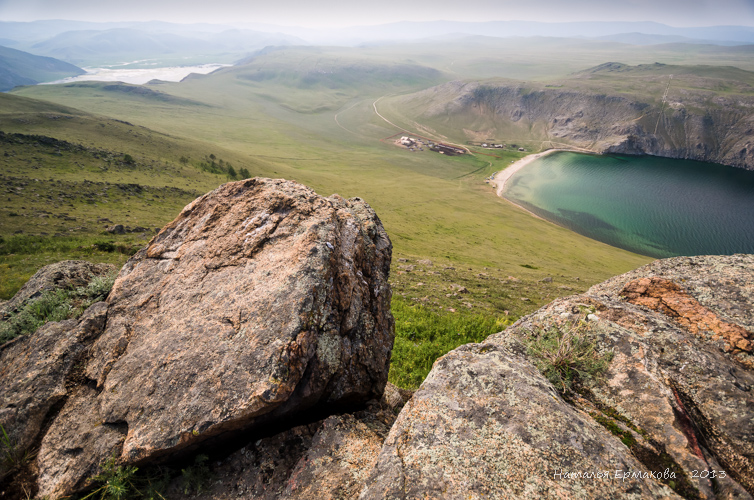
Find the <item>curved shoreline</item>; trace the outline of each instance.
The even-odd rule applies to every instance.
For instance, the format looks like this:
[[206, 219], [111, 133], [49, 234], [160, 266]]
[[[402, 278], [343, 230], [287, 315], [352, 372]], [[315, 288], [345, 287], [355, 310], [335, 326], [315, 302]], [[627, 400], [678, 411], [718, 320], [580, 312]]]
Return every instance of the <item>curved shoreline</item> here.
[[512, 164], [505, 169], [497, 173], [491, 182], [495, 188], [497, 196], [505, 200], [536, 218], [557, 225], [553, 222], [546, 219], [534, 213], [504, 196], [503, 193], [507, 180], [522, 168], [534, 161], [555, 152], [569, 151], [572, 152], [580, 152], [569, 149], [551, 149], [544, 152], [528, 155]]
[[552, 149], [539, 153], [528, 155], [522, 158], [496, 174], [492, 181], [496, 189], [497, 196], [507, 199], [503, 195], [503, 190], [508, 179], [521, 169], [533, 161], [555, 152], [568, 151], [577, 152], [569, 149]]

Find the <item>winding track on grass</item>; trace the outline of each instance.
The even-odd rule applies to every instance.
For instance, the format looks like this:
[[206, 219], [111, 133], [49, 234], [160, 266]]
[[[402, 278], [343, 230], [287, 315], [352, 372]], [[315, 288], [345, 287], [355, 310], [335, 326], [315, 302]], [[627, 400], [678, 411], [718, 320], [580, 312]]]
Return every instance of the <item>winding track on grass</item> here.
[[[395, 124], [380, 114], [377, 108], [377, 103], [384, 98], [391, 96], [396, 94], [388, 94], [390, 95], [385, 95], [379, 98], [372, 103], [373, 108], [375, 113], [384, 121], [390, 125], [402, 131], [412, 135], [420, 135], [406, 129]], [[465, 146], [456, 144], [446, 141], [435, 139], [437, 142], [460, 148], [464, 150], [472, 156], [475, 156], [474, 153]]]
[[349, 106], [348, 108], [339, 110], [334, 116], [334, 120], [337, 125], [342, 129], [348, 132], [358, 136], [362, 136], [361, 135], [343, 126], [338, 120], [338, 115], [341, 113], [348, 111], [363, 101], [358, 101]]
[[381, 100], [386, 97], [388, 97], [395, 94], [388, 94], [390, 95], [385, 95], [379, 98], [372, 103], [373, 108], [377, 116], [387, 123], [396, 128], [400, 130], [411, 134], [412, 132], [405, 129], [395, 124], [386, 118], [381, 114], [379, 112], [376, 105]]

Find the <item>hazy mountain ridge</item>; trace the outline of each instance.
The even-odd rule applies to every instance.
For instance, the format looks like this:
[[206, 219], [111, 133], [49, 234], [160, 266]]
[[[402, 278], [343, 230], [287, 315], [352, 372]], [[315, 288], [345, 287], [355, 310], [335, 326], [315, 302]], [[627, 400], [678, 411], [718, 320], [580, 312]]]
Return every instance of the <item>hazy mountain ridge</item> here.
[[154, 58], [167, 56], [191, 60], [202, 58], [213, 61], [220, 60], [230, 62], [251, 51], [270, 45], [286, 45], [302, 43], [302, 41], [290, 36], [269, 34], [250, 31], [233, 30], [214, 34], [191, 34], [155, 33], [125, 28], [119, 28], [103, 31], [73, 31], [60, 34], [48, 40], [34, 44], [31, 49], [40, 53], [83, 64]]
[[52, 81], [86, 73], [80, 67], [49, 57], [38, 56], [10, 48], [0, 46], [0, 91], [6, 91], [20, 85], [32, 85], [42, 82]]
[[597, 38], [628, 33], [641, 33], [647, 35], [673, 36], [715, 43], [719, 42], [745, 44], [754, 43], [754, 28], [742, 26], [726, 26], [679, 28], [653, 22], [574, 22], [554, 23], [523, 21], [458, 22], [454, 21], [414, 22], [406, 21], [376, 26], [364, 26], [341, 29], [337, 34], [354, 39], [412, 39], [458, 33], [473, 35], [500, 37], [529, 37], [533, 36]]
[[67, 32], [90, 31], [104, 31], [127, 29], [159, 35], [179, 35], [191, 39], [207, 40], [214, 35], [236, 31], [254, 33], [258, 36], [283, 40], [288, 44], [318, 44], [359, 45], [365, 43], [420, 39], [456, 35], [502, 37], [530, 37], [535, 36], [598, 39], [605, 38], [623, 43], [644, 45], [669, 42], [704, 43], [727, 45], [754, 44], [754, 28], [746, 26], [675, 27], [653, 22], [571, 22], [555, 23], [524, 21], [498, 21], [476, 22], [442, 21], [418, 22], [406, 21], [386, 24], [320, 29], [252, 23], [242, 23], [237, 25], [215, 24], [180, 24], [155, 21], [102, 23], [56, 20], [28, 22], [0, 22], [0, 28], [7, 45], [22, 50], [29, 50], [33, 45], [47, 41]]
[[[284, 47], [270, 47], [261, 51], [256, 55], [239, 62], [237, 66], [222, 70], [234, 74], [239, 79], [253, 81], [275, 80], [285, 85], [303, 89], [322, 86], [329, 89], [379, 87], [383, 85], [431, 85], [441, 79], [442, 73], [434, 68], [406, 61], [377, 61], [361, 60], [354, 56], [329, 54], [315, 47], [295, 47], [291, 52]], [[295, 65], [290, 62], [299, 58]]]

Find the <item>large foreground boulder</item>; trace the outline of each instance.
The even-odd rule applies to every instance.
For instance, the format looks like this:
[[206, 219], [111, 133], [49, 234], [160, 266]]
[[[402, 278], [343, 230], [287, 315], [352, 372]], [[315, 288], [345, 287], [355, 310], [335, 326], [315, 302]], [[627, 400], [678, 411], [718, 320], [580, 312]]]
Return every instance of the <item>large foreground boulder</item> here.
[[[754, 256], [687, 257], [662, 260], [592, 287], [587, 293], [557, 300], [482, 343], [463, 346], [441, 358], [394, 424], [363, 492], [361, 499], [458, 498], [750, 498], [754, 490], [754, 371], [752, 367], [752, 343], [754, 328]], [[590, 361], [610, 360], [603, 375], [568, 386], [554, 374], [547, 380], [534, 365], [549, 373], [541, 341], [547, 334], [559, 334], [548, 355], [552, 364], [579, 355]]]
[[[326, 406], [331, 412], [381, 396], [386, 383], [394, 332], [388, 278], [392, 246], [375, 212], [361, 199], [323, 198], [302, 185], [282, 180], [252, 179], [224, 185], [191, 203], [121, 270], [108, 300], [105, 327], [94, 333], [72, 324], [45, 328], [28, 337], [29, 346], [42, 345], [38, 336], [59, 330], [60, 343], [77, 335], [87, 342], [86, 356], [57, 369], [28, 372], [48, 392], [44, 422], [37, 438], [38, 495], [56, 498], [85, 487], [104, 461], [114, 456], [118, 462], [144, 465], [194, 451], [201, 446], [222, 443], [274, 421], [293, 420]], [[58, 385], [40, 379], [58, 378]], [[26, 405], [38, 404], [31, 395]], [[45, 345], [48, 353], [58, 347]]]

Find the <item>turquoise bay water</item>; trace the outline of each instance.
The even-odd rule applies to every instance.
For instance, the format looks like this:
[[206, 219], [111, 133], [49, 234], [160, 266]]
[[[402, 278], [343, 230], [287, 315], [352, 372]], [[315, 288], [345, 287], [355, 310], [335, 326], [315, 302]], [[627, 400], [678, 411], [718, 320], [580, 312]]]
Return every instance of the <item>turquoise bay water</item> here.
[[506, 184], [505, 197], [541, 216], [581, 234], [617, 247], [653, 257], [714, 254], [754, 253], [754, 172], [715, 164], [655, 157], [610, 155], [605, 156], [558, 152], [536, 160], [512, 176]]

